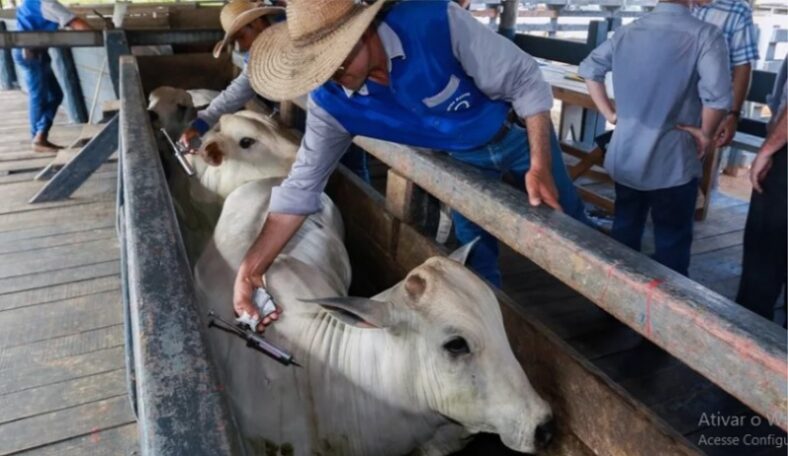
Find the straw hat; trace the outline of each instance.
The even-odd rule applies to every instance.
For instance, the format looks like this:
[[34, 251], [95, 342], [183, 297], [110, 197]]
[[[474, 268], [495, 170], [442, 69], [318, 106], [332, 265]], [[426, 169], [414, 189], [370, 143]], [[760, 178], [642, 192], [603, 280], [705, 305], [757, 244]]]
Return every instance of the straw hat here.
[[225, 32], [224, 38], [216, 44], [213, 50], [213, 57], [218, 58], [225, 46], [232, 42], [234, 35], [244, 27], [260, 17], [273, 14], [283, 14], [285, 10], [280, 7], [262, 7], [257, 3], [247, 0], [233, 0], [222, 8], [220, 15], [221, 26]]
[[252, 45], [248, 70], [252, 87], [263, 96], [276, 102], [294, 98], [309, 92], [329, 79], [345, 60], [387, 0], [378, 0], [372, 5], [358, 4], [351, 0], [289, 0], [287, 4], [287, 22], [273, 25], [260, 34]]

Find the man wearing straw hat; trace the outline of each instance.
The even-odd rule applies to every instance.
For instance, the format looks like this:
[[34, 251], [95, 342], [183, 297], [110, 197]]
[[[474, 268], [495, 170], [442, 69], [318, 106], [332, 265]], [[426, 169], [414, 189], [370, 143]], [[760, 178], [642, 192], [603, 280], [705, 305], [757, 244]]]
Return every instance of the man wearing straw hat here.
[[[267, 219], [260, 235], [243, 260], [235, 283], [234, 310], [257, 315], [249, 299], [255, 287], [261, 287], [263, 274], [309, 213], [318, 212], [320, 192], [355, 134], [443, 151], [495, 178], [510, 172], [524, 184], [531, 205], [545, 204], [586, 222], [584, 208], [567, 174], [549, 116], [553, 101], [550, 86], [545, 82], [536, 61], [510, 41], [486, 28], [457, 4], [445, 0], [392, 2], [384, 7], [385, 0], [366, 5], [347, 0], [289, 0], [287, 8], [288, 23], [274, 25], [259, 36], [252, 46], [249, 70], [252, 87], [264, 97], [275, 100], [291, 99], [310, 92], [306, 129], [297, 157], [288, 178], [273, 191]], [[497, 240], [461, 215], [454, 213], [455, 232], [461, 244], [482, 237], [469, 260], [470, 266], [493, 284], [500, 286]], [[266, 324], [277, 317], [276, 313], [262, 322]]]
[[[278, 16], [284, 16], [285, 9], [280, 7], [265, 6], [246, 0], [233, 0], [222, 8], [220, 15], [220, 22], [225, 33], [224, 38], [214, 46], [213, 54], [216, 59], [227, 46], [237, 43], [240, 51], [244, 53], [244, 63], [248, 60], [247, 52], [258, 35], [270, 25], [272, 20]], [[256, 95], [251, 87], [246, 67], [243, 72], [233, 80], [231, 84], [204, 109], [197, 113], [197, 117], [182, 134], [180, 140], [184, 145], [189, 145], [193, 139], [199, 137], [210, 129], [219, 119], [222, 115], [235, 112], [240, 109]]]

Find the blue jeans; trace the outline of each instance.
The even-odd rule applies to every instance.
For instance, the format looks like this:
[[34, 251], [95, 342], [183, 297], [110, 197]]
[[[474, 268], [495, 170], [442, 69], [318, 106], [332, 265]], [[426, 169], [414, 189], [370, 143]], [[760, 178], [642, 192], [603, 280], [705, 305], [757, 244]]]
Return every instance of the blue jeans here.
[[613, 238], [635, 250], [640, 251], [643, 232], [649, 209], [654, 225], [655, 251], [653, 258], [660, 263], [687, 277], [690, 260], [690, 249], [692, 241], [695, 205], [698, 191], [698, 179], [696, 178], [685, 184], [674, 187], [649, 191], [641, 191], [616, 183], [615, 188], [616, 192], [615, 209], [612, 233]]
[[371, 184], [371, 179], [367, 164], [367, 156], [364, 150], [352, 144], [350, 147], [341, 159], [341, 164], [342, 164], [355, 174], [359, 176], [366, 184]]
[[63, 99], [63, 93], [52, 69], [50, 57], [46, 49], [37, 51], [35, 56], [30, 59], [25, 59], [21, 49], [13, 49], [14, 60], [21, 70], [28, 91], [29, 107], [29, 119], [31, 136], [35, 137], [39, 133], [48, 134], [59, 106]]
[[[515, 124], [507, 135], [500, 141], [473, 150], [447, 153], [453, 158], [475, 167], [488, 176], [500, 179], [505, 173], [511, 173], [524, 191], [524, 177], [530, 166], [530, 147], [525, 129]], [[498, 263], [498, 243], [497, 239], [456, 211], [451, 211], [456, 237], [461, 245], [468, 243], [477, 237], [481, 237], [468, 259], [468, 266], [495, 286], [501, 287], [501, 275]], [[591, 225], [585, 214], [585, 207], [567, 173], [559, 143], [555, 134], [551, 133], [552, 174], [559, 194], [559, 202], [566, 213], [579, 221]]]

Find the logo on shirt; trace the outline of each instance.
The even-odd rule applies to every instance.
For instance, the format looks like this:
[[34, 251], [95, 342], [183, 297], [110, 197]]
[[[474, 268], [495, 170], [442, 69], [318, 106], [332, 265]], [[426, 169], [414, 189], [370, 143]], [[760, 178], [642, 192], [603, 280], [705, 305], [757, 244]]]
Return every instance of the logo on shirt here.
[[469, 97], [471, 96], [470, 92], [465, 92], [457, 97], [449, 103], [446, 110], [450, 112], [455, 112], [471, 108]]

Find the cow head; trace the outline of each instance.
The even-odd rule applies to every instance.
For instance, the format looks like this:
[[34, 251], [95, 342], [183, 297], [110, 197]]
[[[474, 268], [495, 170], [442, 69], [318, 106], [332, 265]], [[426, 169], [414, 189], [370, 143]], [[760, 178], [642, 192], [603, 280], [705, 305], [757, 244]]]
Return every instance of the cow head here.
[[219, 166], [226, 160], [231, 160], [246, 165], [260, 169], [264, 168], [272, 170], [271, 176], [286, 176], [295, 154], [295, 145], [282, 138], [281, 134], [277, 134], [277, 127], [273, 120], [261, 114], [250, 111], [242, 111], [234, 114], [222, 116], [218, 125], [206, 134], [203, 144], [199, 151], [199, 155], [211, 166]]
[[552, 437], [553, 423], [550, 406], [534, 391], [512, 351], [506, 336], [498, 301], [489, 286], [463, 266], [469, 248], [456, 252], [449, 258], [433, 257], [409, 273], [406, 279], [374, 300], [359, 298], [336, 298], [316, 300], [338, 318], [357, 327], [382, 329], [389, 332], [395, 340], [395, 345], [403, 350], [401, 360], [408, 375], [408, 389], [414, 391], [415, 400], [426, 405], [432, 412], [461, 425], [471, 433], [485, 432], [498, 434], [505, 445], [517, 451], [534, 452], [544, 447]]
[[149, 95], [148, 100], [149, 100], [148, 109], [152, 124], [155, 129], [164, 128], [173, 139], [177, 139], [190, 122], [196, 117], [196, 110], [193, 103], [191, 95], [185, 90], [168, 86], [162, 86], [153, 90]]

